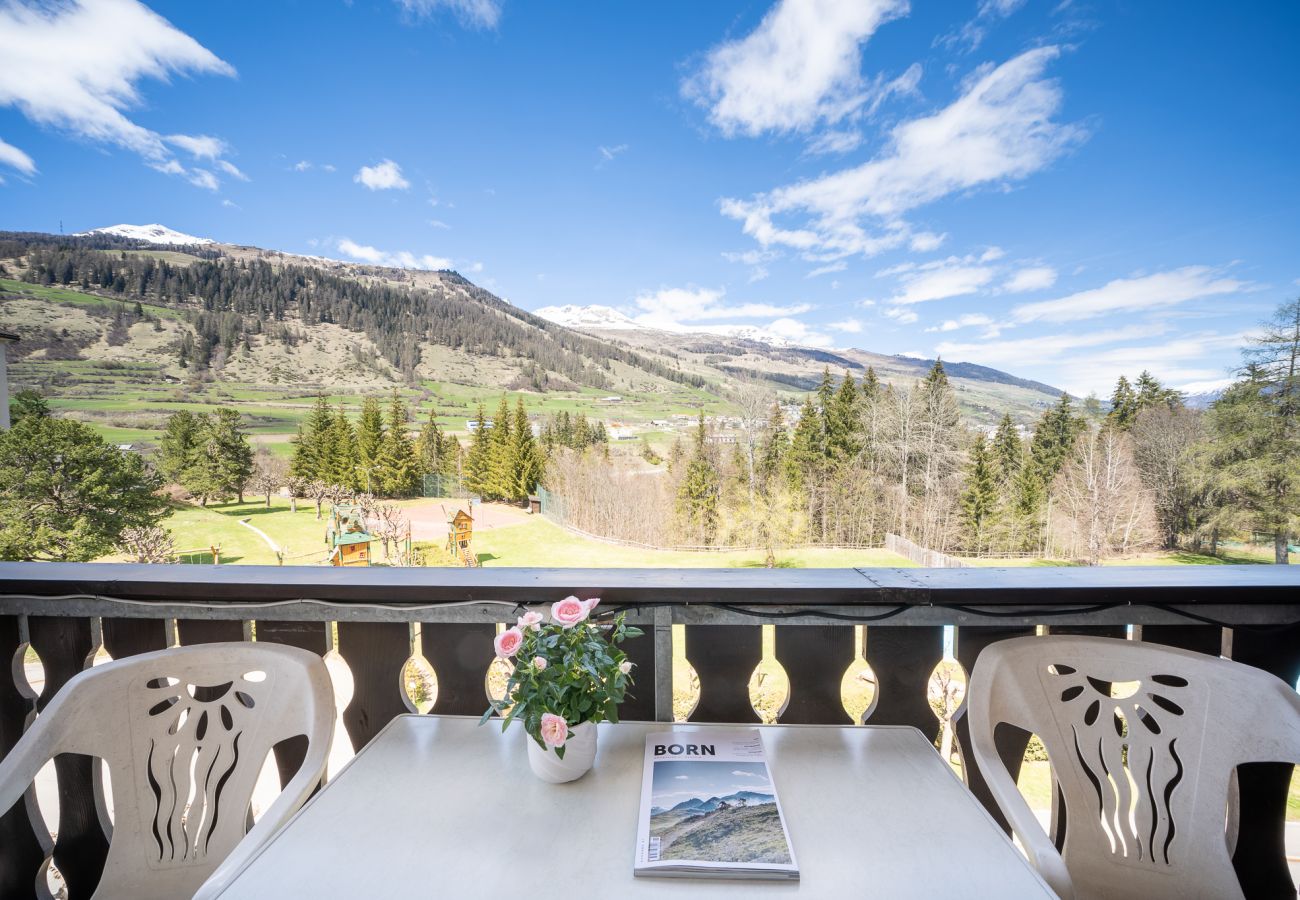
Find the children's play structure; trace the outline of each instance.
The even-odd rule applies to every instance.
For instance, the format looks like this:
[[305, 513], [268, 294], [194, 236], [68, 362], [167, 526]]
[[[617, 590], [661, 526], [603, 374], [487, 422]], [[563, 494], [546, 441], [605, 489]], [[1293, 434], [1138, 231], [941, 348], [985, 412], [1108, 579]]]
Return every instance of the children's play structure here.
[[326, 540], [330, 547], [329, 564], [335, 566], [371, 566], [371, 543], [374, 539], [366, 530], [366, 526], [361, 507], [350, 505], [333, 505], [331, 513], [331, 520], [326, 533]]
[[473, 518], [468, 512], [458, 509], [454, 515], [449, 518], [449, 535], [447, 545], [447, 550], [457, 562], [466, 567], [479, 567], [479, 559], [472, 549]]

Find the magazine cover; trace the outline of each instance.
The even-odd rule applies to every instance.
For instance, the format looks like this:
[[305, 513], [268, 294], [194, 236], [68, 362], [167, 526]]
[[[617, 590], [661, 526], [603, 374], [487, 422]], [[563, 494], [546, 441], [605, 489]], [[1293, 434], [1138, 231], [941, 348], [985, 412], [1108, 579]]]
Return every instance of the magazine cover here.
[[799, 873], [773, 779], [768, 768], [760, 730], [715, 730], [651, 733], [646, 740], [635, 875], [743, 878], [798, 879]]

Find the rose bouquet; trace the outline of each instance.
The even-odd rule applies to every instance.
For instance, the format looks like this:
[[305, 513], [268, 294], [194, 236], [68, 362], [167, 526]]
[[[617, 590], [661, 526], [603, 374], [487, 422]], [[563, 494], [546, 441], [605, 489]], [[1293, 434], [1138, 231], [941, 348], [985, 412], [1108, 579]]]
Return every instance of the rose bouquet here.
[[533, 609], [518, 618], [517, 623], [496, 636], [494, 643], [497, 656], [514, 662], [503, 699], [493, 701], [479, 723], [487, 723], [496, 712], [503, 715], [503, 732], [513, 721], [520, 721], [530, 738], [530, 761], [535, 750], [552, 751], [557, 759], [564, 760], [566, 745], [578, 731], [593, 731], [592, 754], [594, 758], [594, 724], [603, 721], [618, 722], [618, 707], [632, 683], [632, 664], [618, 647], [626, 638], [641, 636], [642, 630], [626, 625], [623, 612], [601, 622], [592, 615], [600, 599], [581, 600], [571, 596], [551, 605], [548, 617]]

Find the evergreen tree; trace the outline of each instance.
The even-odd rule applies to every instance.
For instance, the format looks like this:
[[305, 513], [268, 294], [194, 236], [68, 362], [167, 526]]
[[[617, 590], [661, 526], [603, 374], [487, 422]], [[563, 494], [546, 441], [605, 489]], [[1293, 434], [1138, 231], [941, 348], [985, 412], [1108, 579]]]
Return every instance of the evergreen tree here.
[[543, 460], [540, 450], [535, 441], [522, 398], [518, 398], [514, 415], [514, 422], [511, 430], [512, 444], [512, 481], [509, 499], [522, 501], [534, 492], [543, 472]]
[[207, 452], [213, 460], [217, 496], [237, 495], [238, 502], [243, 503], [243, 492], [253, 472], [253, 451], [242, 425], [241, 417], [235, 409], [219, 408], [207, 418]]
[[840, 386], [831, 400], [829, 413], [826, 417], [827, 456], [838, 463], [854, 459], [862, 447], [860, 436], [861, 424], [862, 401], [851, 373], [846, 371]]
[[483, 405], [480, 403], [477, 408], [474, 427], [470, 447], [464, 459], [464, 482], [469, 491], [480, 496], [486, 495], [490, 461], [489, 448], [489, 433]]
[[367, 397], [363, 402], [360, 418], [356, 430], [357, 463], [359, 470], [359, 482], [368, 491], [376, 490], [382, 478], [380, 458], [385, 439], [383, 410], [377, 398]]
[[325, 455], [330, 431], [334, 423], [334, 418], [326, 397], [319, 394], [312, 408], [293, 442], [294, 449], [290, 469], [291, 475], [311, 481], [328, 481], [327, 472], [328, 462]]
[[1121, 374], [1118, 379], [1111, 400], [1111, 407], [1108, 417], [1108, 422], [1121, 430], [1129, 430], [1138, 412], [1138, 396], [1134, 391], [1127, 378]]
[[960, 498], [961, 519], [965, 532], [968, 546], [977, 551], [984, 549], [986, 544], [986, 534], [991, 524], [998, 499], [997, 486], [991, 454], [982, 434], [977, 436], [966, 469], [966, 484]]
[[391, 398], [383, 441], [380, 448], [378, 463], [379, 485], [384, 495], [391, 497], [407, 497], [416, 492], [419, 476], [419, 464], [408, 432], [409, 416], [407, 408], [395, 388]]
[[359, 486], [359, 464], [355, 433], [341, 403], [334, 415], [328, 431], [322, 443], [323, 451], [318, 468], [320, 480], [355, 491]]
[[1062, 393], [1058, 403], [1046, 412], [1035, 429], [1030, 449], [1030, 462], [1044, 487], [1049, 488], [1072, 451], [1078, 436], [1084, 426], [1083, 421], [1074, 414], [1071, 400], [1068, 394]]
[[23, 389], [14, 394], [9, 403], [10, 421], [11, 426], [15, 425], [25, 417], [30, 415], [39, 416], [49, 416], [49, 410], [48, 403], [37, 391], [29, 389]]
[[1166, 387], [1148, 371], [1144, 370], [1140, 374], [1137, 380], [1135, 401], [1136, 411], [1159, 405], [1165, 405], [1172, 409], [1182, 406], [1183, 398], [1181, 392]]
[[427, 421], [421, 430], [416, 442], [416, 454], [422, 475], [436, 475], [442, 473], [443, 448], [444, 436], [436, 420], [436, 410], [431, 410]]
[[795, 427], [789, 451], [786, 455], [786, 473], [787, 481], [792, 490], [799, 491], [805, 488], [811, 479], [815, 478], [817, 469], [825, 459], [825, 438], [821, 418], [813, 403], [812, 397], [807, 397], [802, 408], [799, 421]]
[[721, 479], [716, 467], [708, 455], [704, 418], [701, 411], [695, 438], [693, 451], [677, 493], [678, 514], [684, 526], [694, 539], [707, 546], [712, 544], [716, 536], [720, 519]]
[[168, 513], [167, 499], [158, 493], [163, 481], [146, 467], [139, 454], [122, 452], [99, 437], [88, 425], [69, 419], [29, 413], [14, 423], [9, 430], [0, 430], [0, 560], [88, 561], [112, 552], [126, 529], [156, 527]]
[[200, 443], [201, 417], [183, 409], [168, 418], [155, 461], [159, 473], [169, 482], [181, 483], [187, 470], [194, 462]]
[[512, 433], [512, 419], [507, 397], [503, 394], [500, 399], [493, 421], [493, 426], [488, 435], [486, 485], [485, 496], [501, 499], [511, 499], [514, 487], [514, 443]]
[[759, 448], [757, 470], [761, 484], [765, 484], [783, 470], [786, 456], [790, 448], [790, 440], [787, 432], [783, 413], [779, 402], [774, 402], [768, 418], [767, 428]]
[[994, 435], [991, 454], [994, 473], [1000, 487], [1004, 487], [1012, 483], [1018, 475], [1022, 466], [1024, 452], [1022, 443], [1009, 413], [1005, 413]]
[[860, 392], [863, 402], [872, 402], [880, 397], [882, 390], [882, 385], [873, 367], [869, 366], [862, 380]]

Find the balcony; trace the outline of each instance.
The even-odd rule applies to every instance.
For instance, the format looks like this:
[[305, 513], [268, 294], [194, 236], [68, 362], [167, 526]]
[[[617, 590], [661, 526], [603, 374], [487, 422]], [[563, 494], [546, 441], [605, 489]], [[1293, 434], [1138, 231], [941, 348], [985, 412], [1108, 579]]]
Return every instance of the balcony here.
[[[764, 656], [764, 625], [775, 625], [769, 647], [789, 680], [789, 694], [774, 713], [778, 722], [854, 724], [841, 698], [845, 673], [864, 657], [875, 676], [869, 723], [911, 725], [937, 741], [943, 725], [931, 706], [928, 683], [947, 650], [969, 672], [982, 648], [999, 639], [1045, 632], [1128, 637], [1226, 656], [1270, 671], [1293, 685], [1300, 676], [1300, 570], [1292, 567], [1224, 567], [1048, 569], [624, 570], [610, 569], [352, 569], [0, 563], [0, 657], [12, 660], [11, 674], [0, 679], [0, 756], [14, 745], [32, 713], [102, 651], [115, 658], [181, 644], [248, 639], [292, 644], [327, 656], [350, 673], [351, 691], [340, 711], [342, 742], [359, 749], [395, 715], [418, 710], [404, 686], [404, 670], [412, 656], [426, 659], [437, 679], [431, 713], [480, 714], [486, 707], [495, 623], [513, 619], [519, 606], [555, 600], [569, 593], [602, 598], [604, 608], [623, 607], [646, 634], [624, 645], [638, 668], [638, 691], [622, 708], [625, 719], [672, 721], [674, 641], [698, 677], [698, 697], [687, 713], [691, 721], [757, 722], [748, 685]], [[30, 896], [52, 859], [73, 899], [92, 894], [107, 847], [92, 760], [65, 756], [56, 762], [58, 822], [42, 822], [38, 804], [20, 805], [0, 819], [0, 896]], [[1234, 864], [1248, 896], [1295, 896], [1284, 849], [1290, 766], [1260, 765], [1240, 769], [1240, 832]], [[954, 740], [968, 786], [1001, 820], [965, 747], [966, 725], [957, 717]], [[34, 699], [21, 673], [29, 647], [43, 666], [45, 684]], [[290, 742], [275, 751], [280, 772], [293, 772], [301, 751]], [[1007, 738], [1004, 759], [1020, 760], [1030, 735]]]

